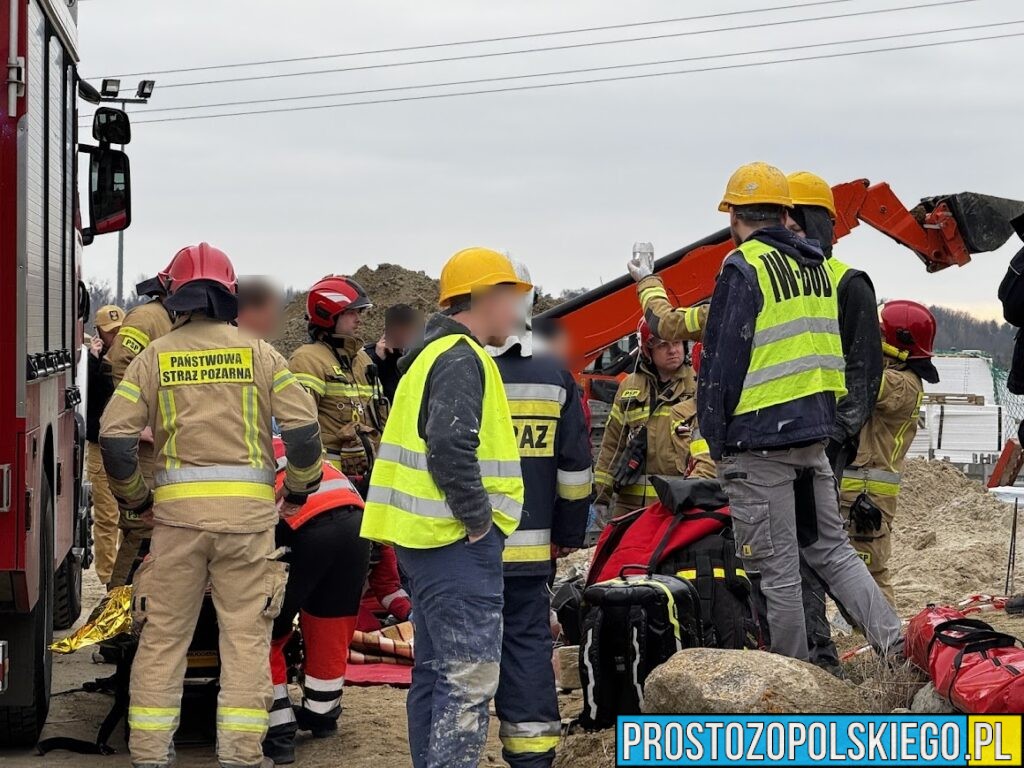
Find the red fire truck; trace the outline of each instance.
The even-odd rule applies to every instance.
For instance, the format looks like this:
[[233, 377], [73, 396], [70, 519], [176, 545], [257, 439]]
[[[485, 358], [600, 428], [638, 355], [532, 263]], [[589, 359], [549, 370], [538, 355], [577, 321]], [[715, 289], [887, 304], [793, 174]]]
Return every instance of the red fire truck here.
[[[95, 235], [121, 230], [130, 224], [129, 168], [125, 154], [110, 147], [130, 139], [127, 117], [120, 110], [98, 108], [92, 132], [100, 146], [78, 145], [77, 97], [98, 103], [101, 95], [78, 77], [76, 0], [0, 0], [0, 56], [7, 64], [7, 82], [0, 92], [0, 746], [33, 744], [46, 718], [50, 695], [51, 658], [48, 649], [54, 630], [70, 627], [81, 613], [81, 574], [89, 564], [88, 493], [83, 483], [84, 424], [76, 410], [84, 384], [76, 373], [89, 301], [80, 277], [82, 245], [90, 243]], [[89, 226], [82, 228], [76, 184], [79, 156], [89, 163], [86, 197]]]

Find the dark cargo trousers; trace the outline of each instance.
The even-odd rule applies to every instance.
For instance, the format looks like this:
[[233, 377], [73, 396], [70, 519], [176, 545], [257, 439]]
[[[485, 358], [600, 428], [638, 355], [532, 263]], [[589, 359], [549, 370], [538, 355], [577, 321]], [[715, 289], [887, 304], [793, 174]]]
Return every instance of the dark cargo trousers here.
[[495, 699], [496, 711], [500, 721], [499, 735], [503, 746], [503, 756], [512, 768], [548, 768], [553, 762], [561, 731], [552, 659], [553, 645], [550, 623], [551, 602], [547, 575], [506, 575], [504, 594], [504, 627], [499, 684]]
[[478, 766], [487, 738], [489, 718], [488, 707], [497, 690], [502, 639], [503, 577], [502, 556], [505, 536], [494, 525], [484, 538], [472, 544], [466, 539], [441, 547], [426, 549], [395, 548], [400, 564], [409, 578], [415, 633], [415, 663], [407, 703], [410, 752], [414, 768], [449, 768]]
[[[801, 585], [800, 554], [860, 626], [875, 649], [884, 654], [899, 645], [901, 624], [898, 617], [878, 588], [865, 565], [852, 546], [842, 524], [835, 480], [822, 443], [804, 447], [740, 453], [723, 457], [716, 465], [719, 477], [730, 500], [738, 553], [748, 570], [760, 572], [762, 590], [766, 600], [772, 652], [807, 661], [808, 649]], [[795, 482], [806, 473], [811, 477], [818, 536], [801, 547], [797, 535], [797, 507]]]

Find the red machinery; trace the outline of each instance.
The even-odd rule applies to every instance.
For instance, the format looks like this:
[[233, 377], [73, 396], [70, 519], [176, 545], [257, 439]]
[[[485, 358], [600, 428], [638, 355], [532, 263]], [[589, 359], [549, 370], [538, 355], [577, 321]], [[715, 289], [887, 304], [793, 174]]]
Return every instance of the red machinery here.
[[[69, 627], [81, 612], [81, 572], [89, 562], [88, 493], [83, 484], [84, 421], [76, 410], [83, 397], [75, 366], [82, 349], [84, 321], [89, 313], [88, 295], [80, 281], [81, 248], [97, 234], [124, 229], [130, 222], [129, 167], [125, 154], [109, 146], [129, 141], [128, 118], [119, 110], [99, 108], [92, 133], [100, 146], [78, 145], [77, 95], [98, 103], [100, 94], [77, 78], [77, 24], [75, 4], [57, 0], [0, 0], [0, 57], [7, 62], [7, 81], [0, 93], [0, 328], [0, 545], [0, 746], [33, 744], [48, 714], [51, 662], [48, 647], [54, 630]], [[89, 155], [88, 228], [81, 228], [76, 194], [79, 151]]]
[[[916, 253], [930, 272], [969, 262], [972, 254], [994, 250], [1003, 245], [1014, 232], [1014, 224], [1024, 232], [1024, 202], [968, 193], [924, 199], [910, 211], [900, 202], [887, 183], [873, 184], [863, 179], [833, 186], [838, 217], [835, 226], [835, 238], [842, 239], [863, 221]], [[633, 281], [626, 275], [544, 312], [541, 316], [559, 320], [571, 340], [571, 367], [574, 372], [594, 371], [584, 376], [585, 384], [606, 369], [596, 362], [604, 349], [635, 331], [641, 313]], [[657, 260], [656, 271], [662, 278], [672, 301], [679, 306], [692, 306], [710, 299], [721, 263], [734, 246], [727, 228]]]

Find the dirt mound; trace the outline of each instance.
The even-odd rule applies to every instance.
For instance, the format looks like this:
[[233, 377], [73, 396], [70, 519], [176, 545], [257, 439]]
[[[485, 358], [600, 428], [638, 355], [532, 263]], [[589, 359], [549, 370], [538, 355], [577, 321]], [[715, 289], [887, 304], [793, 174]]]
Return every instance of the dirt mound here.
[[905, 616], [913, 615], [930, 602], [954, 602], [974, 593], [998, 594], [1003, 591], [1012, 517], [1012, 506], [995, 498], [981, 486], [948, 463], [918, 459], [908, 461], [904, 471], [898, 509], [894, 525], [893, 550], [890, 564], [899, 612]]
[[[381, 264], [376, 270], [364, 265], [351, 276], [366, 290], [375, 306], [365, 314], [361, 334], [366, 342], [378, 340], [383, 332], [384, 311], [390, 306], [400, 303], [408, 304], [428, 314], [437, 307], [438, 282], [423, 272], [408, 270], [398, 265]], [[308, 340], [306, 320], [306, 292], [297, 295], [286, 308], [282, 334], [273, 341], [278, 350], [287, 357], [299, 346]]]
[[[359, 268], [352, 276], [366, 291], [375, 306], [365, 314], [361, 335], [366, 342], [378, 340], [383, 332], [384, 314], [388, 307], [400, 303], [405, 303], [427, 314], [436, 310], [439, 293], [438, 281], [421, 271], [412, 271], [395, 264], [380, 264], [375, 270], [365, 265]], [[294, 349], [308, 340], [306, 321], [306, 292], [296, 295], [286, 308], [282, 332], [273, 342], [277, 349], [286, 357], [290, 356]], [[539, 293], [536, 312], [544, 311], [558, 304], [559, 300], [547, 294]]]

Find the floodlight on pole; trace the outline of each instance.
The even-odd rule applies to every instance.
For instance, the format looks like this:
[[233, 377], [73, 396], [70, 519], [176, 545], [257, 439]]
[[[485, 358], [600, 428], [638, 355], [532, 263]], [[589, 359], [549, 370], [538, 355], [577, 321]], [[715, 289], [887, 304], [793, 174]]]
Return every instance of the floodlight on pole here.
[[120, 89], [120, 80], [113, 78], [107, 78], [102, 80], [101, 88], [100, 91], [102, 96], [108, 98], [114, 98], [118, 96]]
[[141, 80], [138, 85], [136, 97], [142, 99], [146, 99], [150, 98], [155, 87], [155, 80]]

